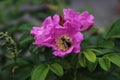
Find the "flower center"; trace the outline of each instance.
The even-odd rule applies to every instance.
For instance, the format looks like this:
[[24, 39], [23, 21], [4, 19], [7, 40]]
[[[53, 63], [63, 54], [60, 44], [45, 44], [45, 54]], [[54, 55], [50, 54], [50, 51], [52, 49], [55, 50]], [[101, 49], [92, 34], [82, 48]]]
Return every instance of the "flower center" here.
[[69, 36], [63, 35], [59, 37], [57, 41], [56, 39], [56, 43], [59, 49], [63, 51], [69, 50], [68, 49], [71, 47], [72, 43], [71, 45], [72, 41]]

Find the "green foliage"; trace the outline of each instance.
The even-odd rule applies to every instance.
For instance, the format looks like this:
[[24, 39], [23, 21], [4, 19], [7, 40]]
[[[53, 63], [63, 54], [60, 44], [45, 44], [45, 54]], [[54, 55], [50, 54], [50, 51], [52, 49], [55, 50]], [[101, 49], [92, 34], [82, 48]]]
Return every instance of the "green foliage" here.
[[85, 55], [79, 54], [78, 59], [79, 64], [83, 67], [86, 67], [86, 60], [84, 56]]
[[63, 76], [63, 69], [61, 65], [57, 63], [52, 63], [54, 64], [49, 65], [50, 70], [54, 72], [55, 74], [59, 76]]
[[47, 66], [43, 64], [42, 64], [38, 66], [33, 70], [32, 74], [32, 78], [30, 79], [35, 80], [45, 80], [47, 74], [49, 70], [48, 66]]
[[106, 36], [108, 38], [120, 38], [120, 29], [119, 31], [120, 27], [120, 19], [119, 19], [114, 23], [113, 23], [108, 32]]
[[120, 54], [109, 54], [107, 55], [106, 55], [109, 60], [113, 63], [119, 67], [120, 67]]
[[88, 62], [87, 64], [88, 70], [92, 72], [93, 71], [96, 69], [98, 61], [97, 63], [97, 61], [94, 63]]
[[[21, 0], [17, 1], [13, 0], [3, 0], [1, 1], [0, 2], [0, 32], [0, 80], [120, 80], [120, 30], [120, 19], [113, 23], [109, 30], [104, 32], [100, 32], [100, 29], [95, 28], [95, 27], [86, 32], [83, 32], [85, 37], [84, 40], [81, 45], [82, 51], [78, 54], [70, 54], [62, 58], [56, 57], [52, 55], [52, 50], [49, 48], [45, 47], [41, 48], [36, 46], [32, 44], [33, 42], [33, 38], [30, 34], [30, 31], [33, 26], [39, 26], [40, 24], [47, 16], [54, 15], [54, 13], [61, 13], [62, 8], [70, 3], [70, 0], [60, 0], [62, 1], [56, 0]], [[92, 13], [94, 11], [88, 10], [90, 9], [85, 9]], [[85, 11], [83, 10], [78, 10], [81, 11]], [[9, 33], [4, 33], [4, 32], [8, 32]], [[28, 7], [23, 7], [26, 6]]]
[[17, 55], [20, 53], [20, 50], [17, 49], [17, 45], [13, 39], [7, 34], [9, 33], [5, 33], [1, 32], [0, 35], [0, 39], [2, 39], [6, 41], [4, 44], [4, 46], [6, 46], [8, 53], [7, 55], [6, 53], [6, 57], [8, 57], [8, 58], [16, 60]]
[[87, 50], [83, 52], [85, 56], [88, 60], [89, 61], [94, 63], [96, 60], [96, 56], [91, 50]]
[[108, 71], [110, 68], [111, 64], [109, 60], [105, 58], [99, 58], [99, 62], [100, 66], [103, 70]]
[[98, 44], [100, 46], [98, 47], [107, 48], [113, 48], [114, 46], [114, 42], [111, 40], [100, 40]]

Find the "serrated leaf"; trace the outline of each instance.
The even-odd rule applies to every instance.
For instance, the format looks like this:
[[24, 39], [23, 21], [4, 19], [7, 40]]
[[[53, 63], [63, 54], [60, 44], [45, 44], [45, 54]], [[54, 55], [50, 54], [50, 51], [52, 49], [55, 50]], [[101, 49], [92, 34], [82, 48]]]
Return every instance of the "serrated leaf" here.
[[86, 62], [85, 57], [81, 54], [79, 54], [78, 58], [79, 62], [78, 60], [79, 64], [83, 67], [86, 67]]
[[99, 58], [99, 62], [100, 66], [103, 70], [108, 71], [109, 70], [111, 65], [110, 61], [106, 58]]
[[117, 20], [117, 21], [113, 23], [108, 32], [106, 36], [108, 38], [120, 38], [120, 19]]
[[118, 54], [108, 54], [110, 55], [106, 55], [109, 60], [113, 63], [119, 67], [120, 67], [120, 55]]
[[63, 75], [63, 69], [61, 65], [57, 63], [52, 63], [54, 64], [49, 65], [51, 71], [55, 73], [56, 75], [61, 76]]
[[48, 66], [47, 66], [43, 64], [42, 64], [38, 66], [33, 70], [32, 76], [32, 80], [45, 80], [46, 77], [49, 70]]
[[93, 62], [93, 64], [96, 60], [96, 56], [91, 50], [87, 50], [83, 52], [88, 61]]

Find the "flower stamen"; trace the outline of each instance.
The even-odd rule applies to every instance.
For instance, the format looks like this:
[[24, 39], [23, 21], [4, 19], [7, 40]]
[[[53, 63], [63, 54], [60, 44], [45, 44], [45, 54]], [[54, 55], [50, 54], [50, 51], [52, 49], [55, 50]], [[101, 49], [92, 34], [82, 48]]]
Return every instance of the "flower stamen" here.
[[72, 43], [71, 45], [72, 41], [69, 36], [63, 35], [61, 36], [60, 36], [56, 42], [57, 45], [60, 50], [65, 51], [67, 50], [71, 47]]

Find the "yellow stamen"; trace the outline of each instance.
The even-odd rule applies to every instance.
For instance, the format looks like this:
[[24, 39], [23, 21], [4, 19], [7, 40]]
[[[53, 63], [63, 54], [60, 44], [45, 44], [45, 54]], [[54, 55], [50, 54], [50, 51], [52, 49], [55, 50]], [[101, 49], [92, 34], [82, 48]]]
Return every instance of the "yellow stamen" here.
[[65, 35], [60, 36], [56, 41], [56, 44], [60, 50], [64, 51], [68, 50], [71, 46], [71, 43], [72, 41], [69, 36]]

